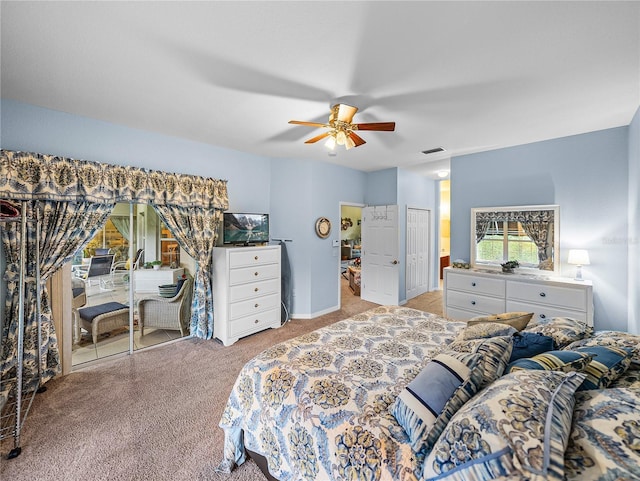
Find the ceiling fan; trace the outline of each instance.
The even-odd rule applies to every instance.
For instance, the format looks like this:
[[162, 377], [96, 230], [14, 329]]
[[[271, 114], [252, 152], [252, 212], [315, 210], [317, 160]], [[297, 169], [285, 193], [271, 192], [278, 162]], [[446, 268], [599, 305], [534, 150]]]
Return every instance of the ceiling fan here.
[[289, 124], [305, 125], [306, 126], [327, 128], [331, 130], [310, 139], [306, 140], [305, 143], [314, 143], [328, 137], [326, 145], [332, 150], [336, 144], [340, 145], [344, 145], [347, 150], [353, 147], [357, 147], [367, 142], [354, 132], [358, 130], [383, 131], [395, 131], [395, 122], [356, 123], [352, 123], [352, 119], [359, 108], [344, 104], [339, 103], [332, 106], [328, 123], [322, 123], [290, 120]]

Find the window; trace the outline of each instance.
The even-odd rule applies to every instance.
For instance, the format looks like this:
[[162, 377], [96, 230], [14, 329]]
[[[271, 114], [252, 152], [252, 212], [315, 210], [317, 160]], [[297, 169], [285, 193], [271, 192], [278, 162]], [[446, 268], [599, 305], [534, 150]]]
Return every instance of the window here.
[[520, 222], [516, 221], [501, 221], [495, 220], [490, 224], [484, 237], [477, 245], [477, 256], [476, 261], [479, 263], [501, 263], [510, 260], [518, 260], [519, 264], [524, 267], [535, 267], [539, 264], [538, 257], [538, 250], [536, 245], [533, 241], [525, 232]]
[[177, 268], [180, 264], [180, 251], [178, 243], [170, 231], [162, 221], [160, 224], [160, 234], [159, 238], [160, 242], [160, 248], [162, 265], [172, 268]]

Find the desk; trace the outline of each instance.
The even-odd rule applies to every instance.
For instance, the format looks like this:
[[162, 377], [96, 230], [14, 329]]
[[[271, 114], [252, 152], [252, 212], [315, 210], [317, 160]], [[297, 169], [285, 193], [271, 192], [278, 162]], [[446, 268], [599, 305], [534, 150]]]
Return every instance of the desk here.
[[349, 286], [353, 292], [355, 296], [360, 296], [360, 283], [361, 269], [353, 266], [348, 266], [349, 280]]
[[134, 272], [134, 285], [135, 292], [152, 292], [158, 295], [158, 286], [168, 284], [176, 284], [178, 277], [182, 276], [184, 272], [184, 268], [178, 268], [174, 269], [163, 267], [157, 270], [151, 269], [139, 269]]

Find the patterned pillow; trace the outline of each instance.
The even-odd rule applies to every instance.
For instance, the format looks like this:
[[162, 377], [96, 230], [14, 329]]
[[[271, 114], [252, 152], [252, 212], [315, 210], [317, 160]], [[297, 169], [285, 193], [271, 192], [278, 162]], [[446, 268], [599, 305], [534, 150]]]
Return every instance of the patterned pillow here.
[[513, 334], [513, 348], [509, 362], [513, 362], [517, 359], [531, 357], [554, 349], [554, 345], [553, 338], [537, 333], [532, 333], [524, 331]]
[[467, 321], [467, 325], [471, 326], [482, 323], [500, 323], [509, 325], [515, 328], [519, 331], [523, 330], [527, 326], [533, 315], [533, 313], [521, 312], [509, 312], [488, 316], [477, 316]]
[[576, 341], [565, 347], [568, 349], [573, 349], [577, 347], [604, 345], [602, 346], [612, 345], [620, 347], [627, 347], [633, 349], [632, 359], [631, 363], [636, 369], [640, 369], [640, 335], [633, 334], [619, 331], [596, 331], [592, 337]]
[[505, 375], [477, 395], [455, 414], [425, 460], [423, 474], [424, 480], [468, 481], [472, 479], [492, 480], [504, 476], [522, 476], [531, 480], [564, 480], [564, 454], [571, 428], [575, 391], [585, 377], [584, 373], [570, 372], [522, 370]]
[[498, 323], [482, 323], [478, 324], [470, 325], [469, 326], [461, 330], [455, 340], [465, 340], [487, 338], [498, 336], [510, 336], [519, 331], [510, 325]]
[[611, 389], [576, 392], [573, 425], [565, 455], [565, 469], [568, 481], [625, 480], [640, 480], [640, 450], [638, 446], [640, 423], [638, 416], [640, 405], [640, 389]]
[[619, 377], [609, 385], [609, 388], [631, 388], [640, 389], [640, 370], [630, 368]]
[[423, 447], [430, 449], [454, 413], [478, 391], [482, 378], [481, 354], [469, 354], [450, 351], [441, 353], [434, 357], [416, 377], [401, 391], [392, 408], [392, 412], [399, 424], [403, 427], [410, 439], [413, 450], [418, 453]]
[[587, 354], [593, 356], [593, 360], [588, 364], [584, 370], [587, 376], [579, 390], [600, 389], [607, 387], [627, 370], [631, 362], [632, 349], [613, 346], [589, 346], [585, 347], [578, 347], [575, 351]]
[[557, 317], [549, 319], [532, 321], [524, 330], [528, 332], [538, 333], [552, 337], [554, 341], [554, 345], [555, 349], [560, 349], [575, 341], [590, 337], [593, 332], [593, 328], [589, 326], [584, 322], [570, 318]]
[[550, 370], [566, 372], [577, 371], [584, 371], [593, 358], [593, 355], [585, 352], [581, 352], [562, 350], [557, 350], [539, 354], [531, 358], [524, 358], [516, 360], [508, 365], [506, 372], [512, 372], [525, 369], [536, 370]]
[[503, 374], [507, 366], [511, 354], [513, 342], [512, 336], [502, 336], [490, 338], [461, 341], [455, 341], [447, 346], [448, 349], [459, 352], [474, 353], [478, 353], [482, 355], [483, 363], [483, 377], [481, 387], [485, 387]]

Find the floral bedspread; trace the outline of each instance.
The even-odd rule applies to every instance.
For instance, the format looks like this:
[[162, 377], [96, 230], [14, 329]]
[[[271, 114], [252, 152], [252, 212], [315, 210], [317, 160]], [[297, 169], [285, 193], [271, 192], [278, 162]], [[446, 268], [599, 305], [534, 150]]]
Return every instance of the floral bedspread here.
[[220, 423], [225, 432], [224, 460], [220, 470], [229, 470], [245, 461], [244, 447], [266, 456], [271, 474], [281, 481], [322, 480], [417, 480], [421, 474], [425, 453], [413, 453], [408, 438], [389, 410], [399, 392], [441, 348], [451, 342], [464, 323], [450, 321], [433, 314], [396, 306], [382, 306], [272, 347], [249, 362], [238, 376]]

